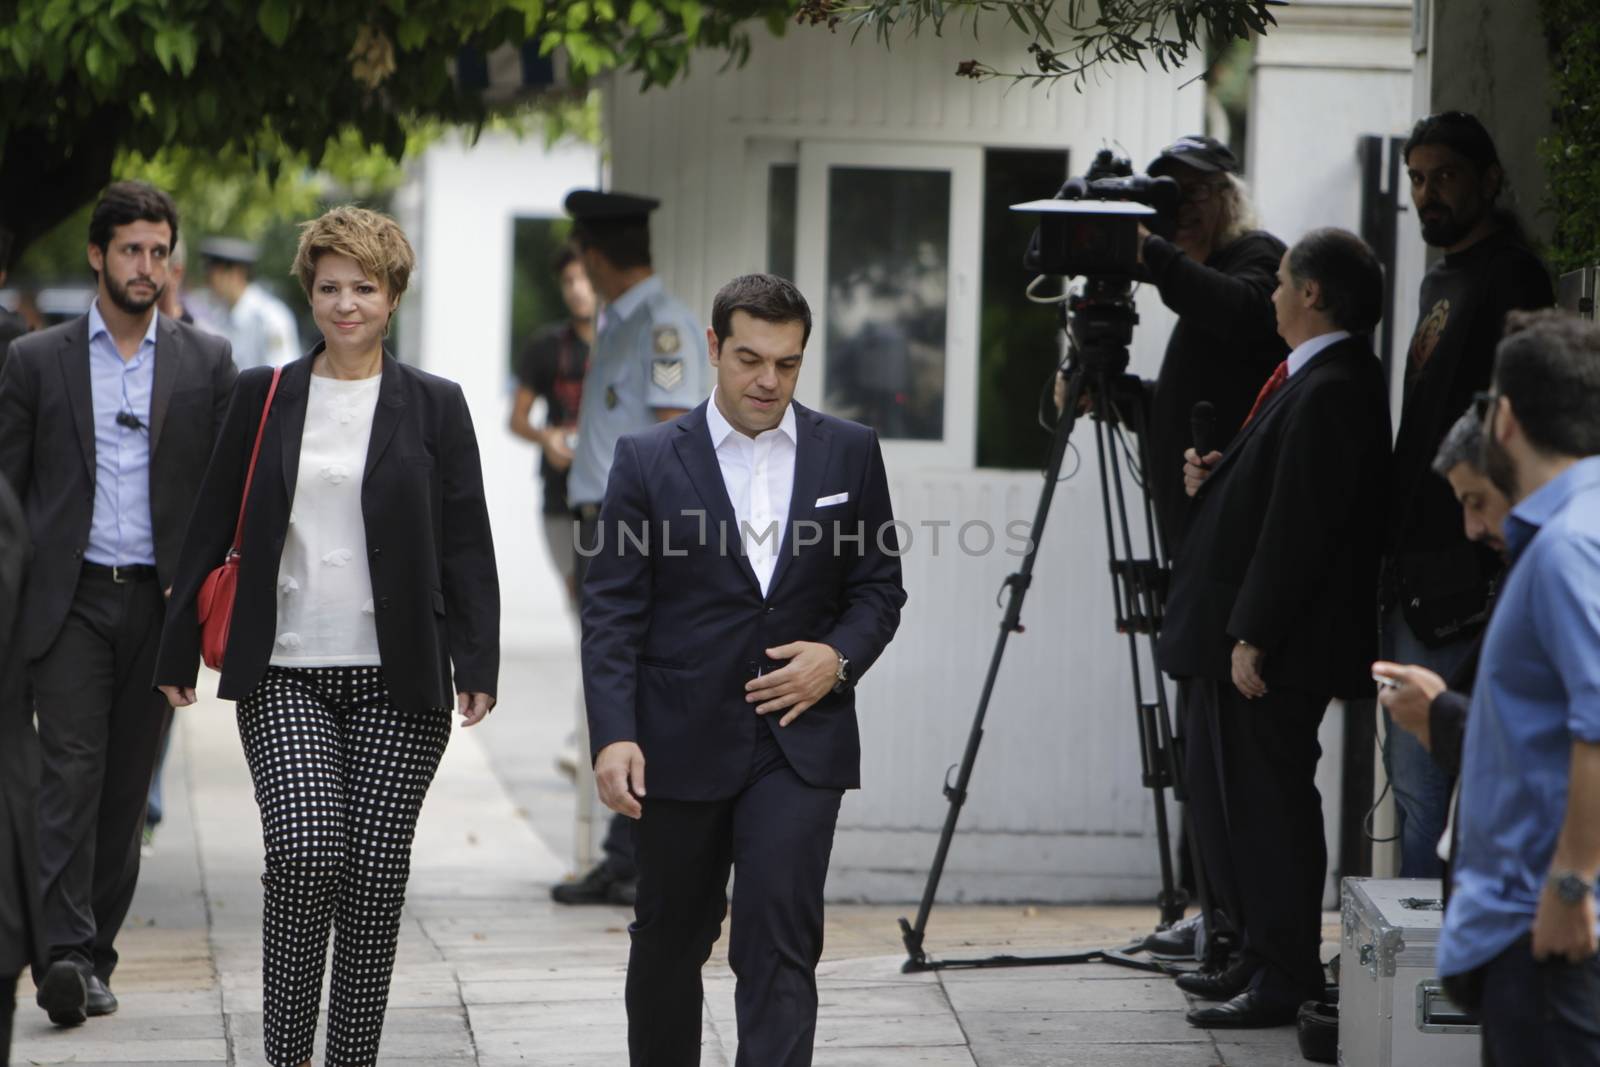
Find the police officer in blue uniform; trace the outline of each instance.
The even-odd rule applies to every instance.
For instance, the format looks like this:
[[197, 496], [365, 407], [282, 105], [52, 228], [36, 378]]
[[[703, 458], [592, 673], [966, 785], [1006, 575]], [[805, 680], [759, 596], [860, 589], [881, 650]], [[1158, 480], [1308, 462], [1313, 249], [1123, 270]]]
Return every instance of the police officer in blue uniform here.
[[[598, 531], [598, 518], [616, 443], [621, 437], [686, 413], [709, 395], [711, 385], [704, 327], [684, 303], [668, 292], [652, 268], [648, 214], [660, 205], [658, 199], [578, 189], [567, 196], [564, 207], [574, 220], [572, 239], [596, 292], [605, 302], [582, 391], [577, 444], [568, 482], [568, 498], [578, 525], [578, 545], [592, 551]], [[605, 858], [579, 880], [552, 887], [552, 899], [565, 904], [633, 904], [635, 877], [631, 820], [614, 814], [603, 845]], [[580, 591], [586, 560], [581, 550], [577, 562]]]

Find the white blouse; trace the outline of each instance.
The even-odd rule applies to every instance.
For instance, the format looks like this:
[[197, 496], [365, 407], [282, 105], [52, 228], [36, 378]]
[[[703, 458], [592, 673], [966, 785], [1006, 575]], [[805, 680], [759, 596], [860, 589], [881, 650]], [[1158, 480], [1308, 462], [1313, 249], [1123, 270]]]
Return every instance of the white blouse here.
[[271, 664], [285, 667], [371, 666], [380, 664], [361, 500], [361, 487], [381, 375], [359, 380], [342, 380], [313, 375], [310, 382], [295, 491], [279, 568], [277, 629]]

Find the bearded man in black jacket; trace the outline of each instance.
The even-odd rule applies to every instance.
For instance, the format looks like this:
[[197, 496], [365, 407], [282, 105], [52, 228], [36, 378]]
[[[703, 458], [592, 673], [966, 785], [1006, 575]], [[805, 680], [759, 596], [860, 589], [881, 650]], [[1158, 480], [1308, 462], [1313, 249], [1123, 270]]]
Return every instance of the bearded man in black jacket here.
[[[1498, 554], [1465, 535], [1461, 510], [1448, 484], [1429, 469], [1448, 429], [1488, 384], [1508, 311], [1551, 306], [1554, 293], [1545, 268], [1523, 238], [1514, 216], [1498, 205], [1505, 178], [1490, 134], [1474, 116], [1463, 112], [1442, 112], [1420, 120], [1402, 150], [1424, 242], [1443, 252], [1422, 280], [1418, 323], [1408, 351], [1391, 481], [1381, 600], [1384, 659], [1425, 667], [1446, 679], [1455, 676], [1473, 653], [1488, 616], [1490, 592], [1503, 566]], [[1433, 878], [1443, 873], [1435, 850], [1445, 826], [1451, 783], [1419, 741], [1391, 721], [1385, 735], [1384, 762], [1395, 799], [1401, 878]]]

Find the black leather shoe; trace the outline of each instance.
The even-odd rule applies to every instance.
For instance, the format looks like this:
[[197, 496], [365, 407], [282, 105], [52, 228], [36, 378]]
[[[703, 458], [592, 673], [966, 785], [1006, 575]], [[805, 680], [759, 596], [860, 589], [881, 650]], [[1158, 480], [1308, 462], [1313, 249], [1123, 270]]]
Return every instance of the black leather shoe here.
[[110, 1016], [118, 1010], [118, 1002], [115, 996], [98, 976], [92, 975], [86, 979], [86, 1009], [88, 1017]]
[[58, 960], [51, 964], [37, 989], [36, 1003], [46, 1011], [51, 1022], [63, 1028], [81, 1025], [87, 1017], [86, 1006], [87, 995], [85, 979], [81, 970], [70, 960]]
[[619, 879], [602, 864], [594, 867], [581, 879], [556, 885], [551, 888], [551, 898], [558, 903], [568, 905], [607, 904], [633, 904], [635, 884], [633, 879]]
[[1195, 959], [1197, 938], [1201, 917], [1197, 915], [1173, 924], [1167, 929], [1150, 934], [1144, 940], [1141, 947], [1152, 956], [1171, 959]]
[[1282, 1004], [1268, 1000], [1255, 990], [1248, 990], [1221, 1004], [1191, 1010], [1187, 1015], [1187, 1021], [1192, 1025], [1203, 1028], [1264, 1028], [1290, 1025], [1296, 1022], [1298, 1005], [1291, 1003]]
[[1245, 990], [1253, 976], [1253, 971], [1240, 962], [1222, 971], [1213, 973], [1195, 972], [1178, 975], [1174, 982], [1180, 990], [1206, 1000], [1223, 1001], [1230, 1000]]

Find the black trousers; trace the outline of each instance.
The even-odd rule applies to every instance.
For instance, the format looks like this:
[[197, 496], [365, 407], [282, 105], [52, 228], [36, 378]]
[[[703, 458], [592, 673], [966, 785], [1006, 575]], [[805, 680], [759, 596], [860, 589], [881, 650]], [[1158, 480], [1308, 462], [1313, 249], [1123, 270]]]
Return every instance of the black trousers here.
[[1533, 960], [1530, 934], [1524, 935], [1487, 964], [1464, 974], [1447, 977], [1443, 982], [1453, 1002], [1478, 1014], [1482, 1028], [1481, 1061], [1484, 1067], [1515, 1067], [1522, 1064], [1538, 1064], [1542, 1067], [1593, 1067], [1600, 1064], [1600, 955], [1576, 964], [1561, 959]]
[[[608, 823], [606, 833], [602, 841], [603, 860], [602, 864], [612, 877], [621, 880], [631, 880], [637, 877], [634, 834], [631, 820], [619, 814], [613, 814]], [[575, 544], [578, 548], [575, 570], [580, 602], [589, 557], [580, 549], [591, 549], [598, 544], [598, 506], [592, 506], [575, 511], [573, 519], [578, 525]]]
[[823, 945], [823, 892], [843, 790], [810, 787], [787, 765], [769, 731], [762, 730], [747, 785], [737, 796], [717, 802], [686, 802], [646, 797], [636, 831], [639, 882], [626, 989], [631, 1067], [693, 1067], [700, 1063], [703, 1005], [702, 968], [718, 938], [728, 904], [726, 893], [730, 869], [736, 873], [728, 960], [737, 978], [738, 1067], [807, 1067], [812, 1061], [817, 1009], [815, 970]]
[[[1197, 715], [1211, 721], [1212, 758], [1220, 765], [1228, 857], [1237, 913], [1230, 917], [1242, 932], [1242, 958], [1256, 973], [1253, 986], [1272, 1003], [1296, 1003], [1321, 994], [1324, 984], [1320, 955], [1322, 891], [1327, 861], [1320, 795], [1314, 781], [1320, 749], [1316, 734], [1329, 700], [1276, 688], [1262, 698], [1246, 700], [1231, 683], [1197, 680], [1191, 683], [1190, 697]], [[1191, 746], [1202, 740], [1191, 736]]]
[[116, 583], [109, 576], [85, 570], [60, 634], [48, 651], [31, 665], [41, 758], [41, 778], [38, 796], [39, 858], [45, 932], [52, 960], [71, 958], [107, 981], [118, 962], [114, 942], [131, 904], [138, 876], [145, 801], [161, 741], [171, 716], [171, 707], [151, 686], [164, 612], [164, 596], [156, 580]]
[[1209, 901], [1218, 921], [1207, 933], [1212, 939], [1225, 929], [1231, 934], [1242, 908], [1234, 873], [1222, 774], [1223, 764], [1215, 700], [1196, 694], [1195, 689], [1212, 683], [1187, 678], [1177, 684], [1177, 709], [1181, 724], [1188, 823], [1198, 861], [1197, 880], [1203, 879]]
[[450, 712], [443, 708], [412, 715], [393, 707], [379, 667], [273, 668], [237, 709], [239, 728], [262, 819], [265, 846], [263, 955], [265, 1047], [272, 1067], [295, 1067], [312, 1056], [330, 924], [336, 932], [329, 1000], [327, 1064], [331, 1067], [365, 1067], [376, 1064], [409, 872], [411, 846], [421, 806], [451, 732]]

